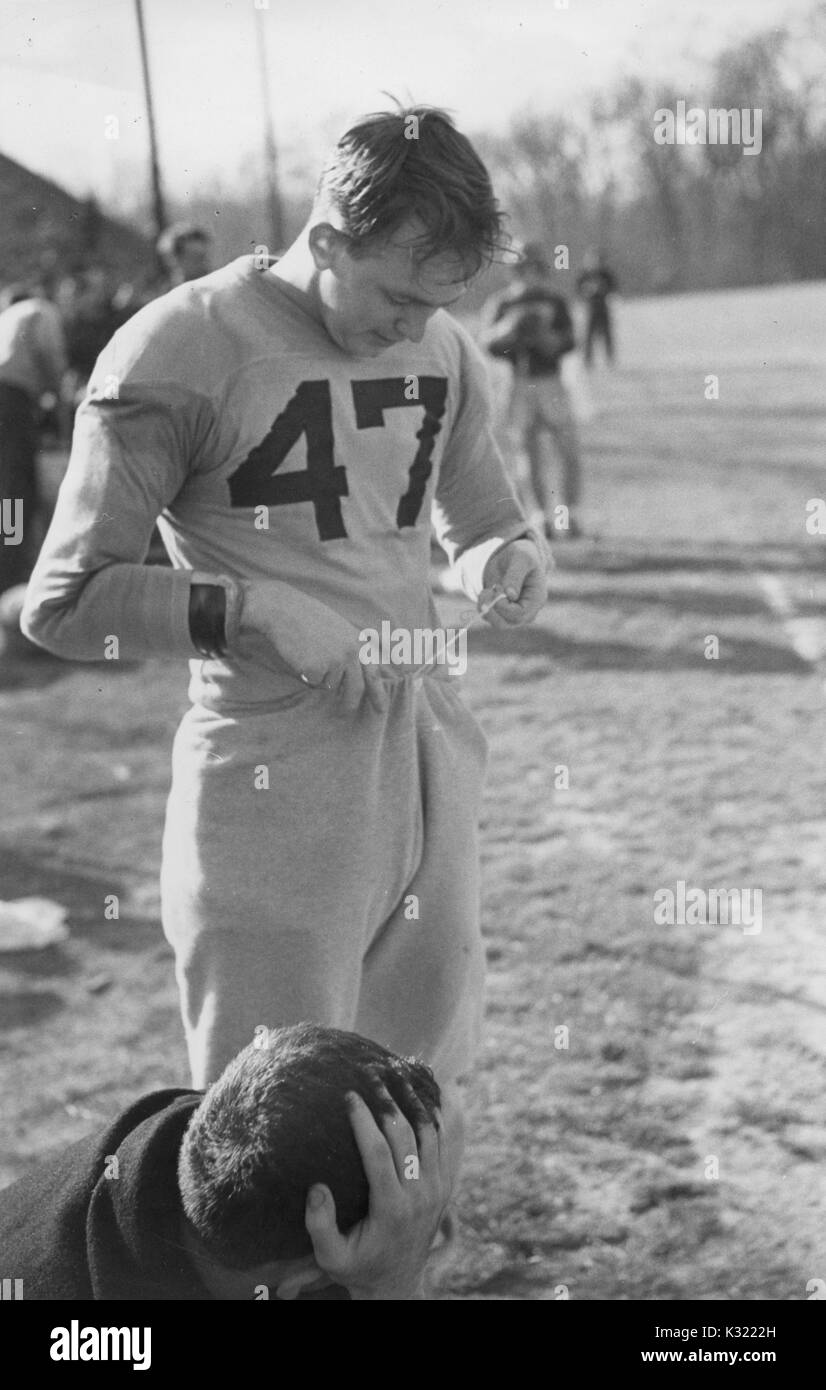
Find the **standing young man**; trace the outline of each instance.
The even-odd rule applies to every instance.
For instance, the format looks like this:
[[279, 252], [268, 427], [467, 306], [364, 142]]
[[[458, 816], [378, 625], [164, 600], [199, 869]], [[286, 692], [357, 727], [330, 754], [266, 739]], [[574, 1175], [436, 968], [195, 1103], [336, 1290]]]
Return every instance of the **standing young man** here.
[[[358, 634], [385, 621], [410, 633], [436, 625], [428, 573], [431, 517], [473, 600], [505, 595], [487, 618], [496, 627], [531, 620], [546, 598], [542, 541], [528, 534], [489, 429], [484, 366], [469, 337], [447, 313], [499, 245], [501, 219], [486, 171], [466, 138], [437, 110], [419, 108], [367, 118], [342, 137], [322, 177], [310, 219], [280, 261], [248, 256], [147, 306], [118, 333], [100, 359], [79, 416], [71, 461], [52, 527], [33, 579], [23, 627], [33, 639], [66, 656], [96, 660], [113, 634], [123, 659], [165, 655], [191, 657], [190, 708], [176, 736], [162, 869], [163, 928], [173, 946], [194, 1086], [207, 1085], [260, 1026], [309, 1021], [358, 1031], [394, 1050], [422, 1055], [445, 1086], [466, 1071], [474, 1053], [480, 1020], [483, 956], [478, 917], [477, 824], [485, 741], [448, 678], [363, 666]], [[174, 569], [141, 565], [156, 516]]]
[[[561, 358], [575, 347], [573, 324], [565, 297], [552, 289], [550, 264], [541, 245], [528, 242], [514, 268], [513, 284], [486, 306], [486, 329], [483, 342], [492, 355], [509, 360], [513, 375], [508, 414], [509, 427], [523, 446], [529, 463], [529, 502], [543, 514], [545, 534], [550, 540], [572, 538], [581, 535], [579, 512], [581, 488], [580, 448], [575, 418], [569, 394], [560, 372]], [[561, 490], [554, 488], [554, 462], [548, 447], [552, 442], [561, 460]], [[567, 510], [560, 525], [556, 508], [558, 500]]]
[[577, 289], [586, 306], [586, 326], [584, 356], [586, 366], [592, 366], [594, 346], [597, 338], [602, 338], [606, 359], [610, 365], [614, 360], [614, 340], [611, 309], [609, 302], [611, 295], [616, 292], [617, 284], [615, 274], [604, 264], [601, 254], [589, 249], [584, 259], [582, 272], [577, 279]]

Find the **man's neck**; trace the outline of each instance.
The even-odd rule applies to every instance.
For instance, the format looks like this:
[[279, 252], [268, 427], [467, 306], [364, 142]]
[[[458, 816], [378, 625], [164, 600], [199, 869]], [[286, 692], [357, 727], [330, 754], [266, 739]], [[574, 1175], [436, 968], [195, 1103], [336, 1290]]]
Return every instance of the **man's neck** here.
[[257, 1288], [266, 1282], [263, 1278], [257, 1279], [248, 1271], [236, 1271], [220, 1264], [206, 1254], [197, 1236], [182, 1214], [180, 1224], [181, 1242], [192, 1268], [201, 1282], [216, 1299], [224, 1301], [249, 1301], [255, 1298]]
[[306, 236], [301, 234], [267, 272], [278, 280], [289, 296], [319, 322], [323, 322], [321, 312], [318, 285], [318, 271], [312, 256]]

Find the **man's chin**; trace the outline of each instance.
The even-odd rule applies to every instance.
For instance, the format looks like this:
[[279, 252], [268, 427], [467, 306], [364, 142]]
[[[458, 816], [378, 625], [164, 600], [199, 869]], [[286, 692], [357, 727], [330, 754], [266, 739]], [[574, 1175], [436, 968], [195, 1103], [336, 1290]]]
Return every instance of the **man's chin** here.
[[375, 358], [387, 351], [390, 347], [395, 346], [394, 342], [384, 339], [373, 331], [368, 331], [351, 335], [337, 335], [327, 324], [327, 331], [332, 340], [342, 351], [351, 356], [363, 358]]
[[396, 345], [397, 340], [391, 340], [374, 330], [367, 330], [360, 332], [356, 332], [341, 341], [340, 345], [351, 355], [369, 358], [374, 358], [384, 353], [390, 348]]
[[373, 334], [368, 334], [354, 342], [351, 351], [353, 355], [371, 358], [375, 358], [387, 351], [393, 345], [389, 342], [377, 339]]

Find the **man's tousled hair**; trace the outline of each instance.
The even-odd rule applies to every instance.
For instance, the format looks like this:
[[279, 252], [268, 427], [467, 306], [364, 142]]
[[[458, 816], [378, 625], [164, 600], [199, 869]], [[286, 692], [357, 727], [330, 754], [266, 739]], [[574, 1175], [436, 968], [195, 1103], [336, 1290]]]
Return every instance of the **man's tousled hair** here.
[[466, 264], [468, 279], [508, 248], [503, 228], [504, 216], [495, 197], [487, 169], [466, 136], [459, 132], [446, 111], [424, 105], [367, 115], [341, 137], [321, 176], [315, 205], [336, 209], [355, 255], [368, 253], [387, 241], [402, 224], [415, 217], [424, 229], [411, 248], [419, 262], [438, 254], [453, 253]]
[[[432, 1071], [421, 1062], [400, 1057], [358, 1034], [307, 1024], [269, 1031], [239, 1054], [206, 1093], [186, 1129], [179, 1156], [178, 1179], [184, 1212], [208, 1252], [228, 1268], [247, 1269], [273, 1260], [298, 1258], [311, 1253], [312, 1244], [304, 1224], [307, 1193], [314, 1183], [324, 1183], [334, 1195], [339, 1228], [345, 1232], [368, 1214], [368, 1184], [351, 1126], [345, 1097], [348, 1091], [359, 1093], [377, 1119], [391, 1108], [379, 1090], [382, 1085], [415, 1128], [423, 1114], [431, 1121], [441, 1096]], [[406, 1087], [411, 1087], [421, 1110], [412, 1105]]]

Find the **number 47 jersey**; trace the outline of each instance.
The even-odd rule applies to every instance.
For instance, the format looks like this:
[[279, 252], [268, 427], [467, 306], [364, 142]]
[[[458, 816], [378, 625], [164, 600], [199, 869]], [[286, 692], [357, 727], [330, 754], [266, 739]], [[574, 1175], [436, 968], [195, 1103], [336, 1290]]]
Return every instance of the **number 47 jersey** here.
[[[143, 309], [118, 332], [100, 357], [78, 416], [70, 464], [39, 571], [54, 584], [59, 573], [65, 605], [89, 619], [75, 654], [93, 655], [99, 624], [124, 636], [122, 655], [143, 655], [144, 633], [168, 625], [159, 648], [184, 650], [186, 612], [177, 590], [158, 603], [159, 584], [132, 572], [111, 585], [109, 614], [102, 620], [107, 567], [140, 567], [156, 520], [175, 569], [250, 579], [277, 579], [326, 603], [360, 629], [387, 621], [408, 629], [435, 625], [428, 575], [431, 520], [451, 559], [472, 559], [474, 548], [492, 538], [512, 539], [526, 528], [490, 430], [485, 365], [467, 333], [444, 311], [435, 312], [420, 343], [401, 342], [375, 358], [352, 357], [338, 348], [308, 310], [306, 298], [246, 256], [202, 279], [180, 287]], [[270, 701], [277, 693], [272, 675], [231, 662], [194, 664], [192, 697], [213, 705]], [[284, 672], [283, 694], [296, 685]], [[141, 610], [154, 602], [154, 617]]]

